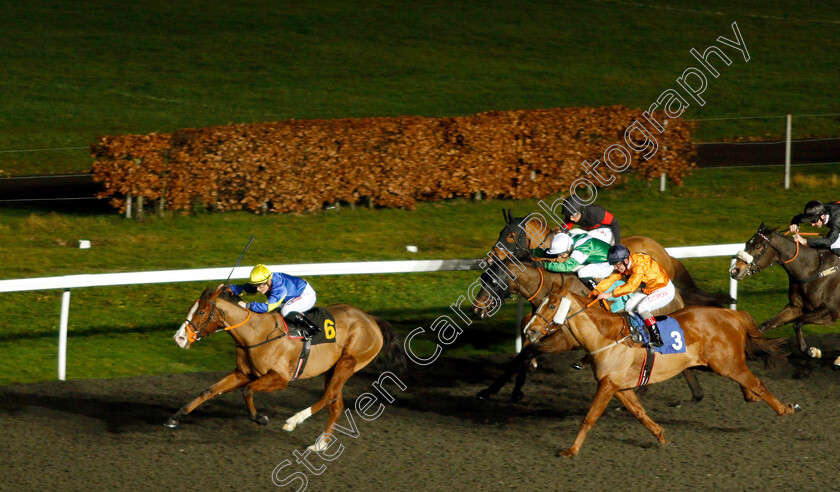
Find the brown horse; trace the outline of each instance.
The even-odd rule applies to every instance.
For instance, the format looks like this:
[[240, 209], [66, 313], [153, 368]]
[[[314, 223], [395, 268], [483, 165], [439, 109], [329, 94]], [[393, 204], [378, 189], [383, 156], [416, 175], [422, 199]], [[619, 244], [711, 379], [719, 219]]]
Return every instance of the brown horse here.
[[[612, 397], [616, 396], [632, 415], [637, 419], [663, 444], [667, 444], [663, 429], [648, 416], [633, 390], [638, 384], [646, 356], [646, 349], [628, 344], [619, 336], [627, 330], [624, 318], [597, 307], [586, 308], [586, 299], [564, 289], [551, 291], [525, 330], [532, 343], [554, 330], [561, 329], [576, 340], [593, 359], [593, 371], [598, 384], [597, 393], [572, 446], [557, 455], [571, 457], [578, 453], [587, 434], [603, 412]], [[746, 312], [703, 306], [690, 306], [671, 314], [680, 324], [684, 332], [685, 353], [681, 353], [656, 356], [648, 384], [664, 381], [691, 366], [706, 366], [716, 373], [734, 380], [740, 385], [746, 402], [764, 400], [780, 415], [792, 414], [799, 409], [799, 405], [783, 405], [746, 366], [746, 354], [756, 348], [774, 357], [782, 357], [779, 347], [781, 340], [768, 340], [762, 336], [750, 315]]]
[[[631, 236], [622, 238], [621, 243], [634, 253], [644, 253], [649, 255], [665, 269], [681, 296], [685, 305], [704, 305], [722, 307], [736, 302], [726, 294], [712, 294], [705, 292], [698, 287], [684, 265], [677, 259], [669, 255], [663, 246], [651, 238], [643, 236]], [[493, 250], [495, 256], [502, 259], [512, 256], [521, 261], [529, 258], [533, 249], [541, 248], [547, 249], [556, 230], [549, 227], [541, 215], [534, 215], [524, 218], [514, 218], [509, 209], [504, 215], [507, 223], [500, 233], [499, 238]]]
[[[536, 309], [551, 290], [557, 288], [563, 288], [567, 284], [571, 292], [585, 296], [590, 290], [573, 274], [557, 273], [535, 268], [526, 264], [522, 264], [522, 270], [514, 263], [507, 261], [503, 263], [495, 262], [480, 276], [483, 287], [477, 296], [473, 312], [481, 319], [489, 314], [490, 306], [495, 306], [514, 294], [518, 294], [526, 298], [531, 304], [532, 310]], [[558, 330], [535, 344], [526, 340], [520, 352], [507, 366], [504, 372], [492, 384], [475, 395], [480, 399], [488, 399], [495, 394], [516, 374], [515, 384], [511, 396], [511, 401], [515, 403], [521, 400], [524, 396], [522, 389], [525, 382], [528, 367], [533, 359], [539, 355], [560, 353], [580, 348], [579, 344], [565, 333]], [[692, 393], [692, 402], [700, 402], [704, 395], [695, 375], [691, 369], [685, 369], [683, 375]], [[677, 293], [674, 300], [667, 306], [653, 313], [655, 314], [668, 314], [684, 307], [680, 297]], [[523, 329], [529, 319], [530, 315], [523, 319]]]
[[777, 263], [782, 266], [789, 278], [789, 301], [779, 314], [762, 323], [759, 328], [762, 332], [792, 322], [800, 351], [814, 357], [821, 352], [815, 347], [808, 348], [802, 333], [802, 324], [831, 324], [840, 318], [840, 258], [829, 250], [804, 246], [800, 247], [792, 238], [781, 234], [774, 228], [767, 227], [762, 223], [759, 227], [758, 232], [748, 240], [743, 251], [736, 254], [736, 262], [730, 271], [731, 277], [738, 281], [767, 267]]
[[[221, 329], [227, 330], [236, 343], [236, 369], [208, 388], [199, 396], [178, 410], [164, 425], [176, 428], [181, 418], [209, 399], [241, 387], [251, 420], [263, 425], [268, 424], [268, 416], [257, 413], [253, 400], [254, 392], [267, 392], [286, 388], [296, 371], [303, 344], [286, 336], [285, 324], [277, 313], [253, 313], [237, 304], [237, 298], [221, 287], [214, 290], [208, 288], [189, 310], [186, 320], [176, 332], [174, 339], [181, 348], [188, 349], [192, 343]], [[385, 345], [390, 355], [401, 357], [400, 345], [394, 336], [388, 323], [347, 304], [337, 304], [327, 308], [335, 319], [335, 325], [326, 327], [326, 337], [335, 339], [335, 343], [325, 343], [312, 346], [308, 360], [299, 380], [325, 374], [326, 392], [317, 403], [287, 419], [282, 429], [289, 431], [325, 406], [329, 406], [329, 416], [325, 433], [332, 436], [332, 427], [344, 410], [342, 389], [348, 378], [371, 362]], [[320, 441], [319, 449], [327, 443]]]

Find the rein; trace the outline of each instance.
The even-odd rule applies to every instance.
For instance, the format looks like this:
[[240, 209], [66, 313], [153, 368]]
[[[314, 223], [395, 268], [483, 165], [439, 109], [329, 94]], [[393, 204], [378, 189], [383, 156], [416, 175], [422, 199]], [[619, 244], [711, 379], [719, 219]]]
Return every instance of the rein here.
[[534, 293], [534, 294], [530, 296], [527, 300], [529, 302], [536, 297], [541, 290], [543, 286], [544, 282], [544, 278], [543, 269], [539, 268], [537, 269], [540, 275], [540, 282], [538, 287]]

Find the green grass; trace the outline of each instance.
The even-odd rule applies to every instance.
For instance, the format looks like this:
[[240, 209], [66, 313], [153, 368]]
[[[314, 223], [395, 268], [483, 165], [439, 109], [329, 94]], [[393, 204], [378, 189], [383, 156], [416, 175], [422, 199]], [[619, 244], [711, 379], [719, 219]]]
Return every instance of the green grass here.
[[[697, 66], [688, 49], [706, 50], [720, 35], [732, 39], [731, 23], [737, 22], [751, 56], [748, 63], [731, 48], [723, 48], [734, 62], [728, 68], [718, 61], [719, 79], [709, 79], [704, 108], [693, 103], [683, 118], [706, 118], [840, 112], [836, 95], [840, 78], [840, 40], [837, 8], [830, 2], [731, 2], [704, 0], [685, 8], [683, 2], [612, 2], [572, 3], [524, 1], [502, 2], [349, 2], [330, 0], [309, 4], [267, 1], [216, 2], [141, 0], [133, 2], [68, 2], [39, 0], [0, 4], [0, 28], [2, 35], [0, 93], [0, 169], [9, 174], [40, 174], [87, 171], [92, 161], [85, 149], [103, 135], [175, 131], [181, 128], [280, 120], [404, 115], [453, 116], [495, 110], [622, 104], [645, 109], [690, 66]], [[737, 136], [780, 136], [784, 129], [784, 119], [701, 121], [697, 136], [702, 142]], [[840, 118], [835, 116], [795, 118], [794, 136], [839, 135]], [[69, 150], [10, 152], [19, 149], [65, 149]]]
[[[6, 258], [4, 278], [23, 278], [62, 275], [232, 266], [251, 234], [258, 236], [242, 263], [294, 263], [381, 260], [474, 258], [483, 256], [494, 243], [502, 226], [501, 208], [512, 208], [517, 217], [539, 210], [536, 200], [491, 200], [478, 202], [459, 200], [421, 204], [414, 210], [347, 208], [303, 215], [260, 215], [236, 213], [150, 218], [141, 223], [115, 215], [47, 212], [25, 207], [0, 209], [1, 254]], [[648, 235], [666, 246], [678, 246], [745, 242], [762, 222], [783, 225], [811, 198], [831, 198], [815, 178], [836, 171], [836, 165], [794, 167], [794, 188], [784, 191], [782, 168], [705, 169], [694, 172], [682, 187], [669, 186], [665, 194], [658, 193], [658, 184], [631, 180], [600, 191], [598, 201], [619, 217], [624, 235]], [[67, 376], [72, 379], [230, 369], [233, 363], [233, 346], [228, 336], [217, 335], [202, 341], [186, 352], [176, 347], [171, 338], [193, 301], [210, 282], [73, 289], [71, 299]], [[403, 336], [418, 326], [429, 327], [478, 278], [478, 272], [442, 272], [419, 274], [324, 276], [309, 277], [323, 304], [346, 302], [389, 319]], [[0, 305], [4, 321], [0, 336], [0, 383], [37, 381], [56, 378], [57, 337], [61, 294], [60, 290], [1, 294]], [[446, 356], [513, 352], [515, 305], [512, 301], [490, 320], [476, 321], [445, 352]], [[739, 284], [740, 308], [748, 311], [760, 322], [777, 313], [786, 304], [787, 280], [781, 269], [774, 267]], [[710, 291], [728, 291], [728, 257], [684, 260], [699, 285]], [[431, 336], [421, 336], [414, 347], [429, 354], [433, 346]], [[837, 326], [806, 326], [806, 333], [835, 332]], [[93, 248], [82, 251], [76, 247], [79, 239], [90, 239]], [[792, 330], [787, 326], [773, 331], [770, 336], [788, 336]], [[419, 246], [415, 255], [405, 250], [407, 243]]]

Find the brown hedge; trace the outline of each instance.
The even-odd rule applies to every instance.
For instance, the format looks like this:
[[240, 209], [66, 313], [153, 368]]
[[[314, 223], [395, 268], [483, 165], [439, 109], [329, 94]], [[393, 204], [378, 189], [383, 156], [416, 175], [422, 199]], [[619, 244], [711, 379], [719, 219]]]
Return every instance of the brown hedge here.
[[[636, 119], [652, 130], [639, 111], [616, 106], [599, 108], [576, 108], [489, 112], [463, 117], [441, 118], [404, 117], [321, 120], [292, 120], [276, 123], [246, 124], [183, 130], [170, 134], [104, 136], [92, 149], [94, 178], [106, 187], [100, 196], [111, 198], [112, 205], [124, 211], [126, 195], [142, 196], [150, 200], [164, 199], [170, 210], [189, 211], [198, 206], [220, 211], [237, 210], [284, 212], [312, 211], [336, 202], [373, 204], [385, 207], [413, 207], [417, 201], [444, 199], [481, 193], [487, 197], [518, 198], [544, 197], [557, 192], [568, 194], [570, 183], [586, 174], [580, 163], [600, 159], [611, 144], [624, 144], [624, 131]], [[665, 173], [678, 184], [693, 165], [694, 155], [690, 122], [670, 119], [664, 133], [652, 132], [660, 147], [654, 156], [645, 161], [640, 153], [632, 153], [632, 170], [649, 180]], [[602, 165], [599, 169], [604, 176], [617, 175]], [[663, 122], [666, 116], [656, 113], [654, 117]]]

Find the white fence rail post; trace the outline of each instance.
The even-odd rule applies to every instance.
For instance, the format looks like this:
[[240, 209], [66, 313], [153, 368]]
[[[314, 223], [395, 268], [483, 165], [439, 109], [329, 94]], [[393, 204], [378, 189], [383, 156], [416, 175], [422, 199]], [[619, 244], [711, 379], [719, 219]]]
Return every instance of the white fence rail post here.
[[69, 317], [70, 288], [64, 290], [62, 297], [59, 332], [58, 357], [58, 380], [65, 380], [66, 376], [66, 359]]
[[786, 130], [785, 153], [785, 170], [784, 187], [786, 190], [790, 188], [790, 177], [791, 155], [791, 141], [792, 137], [791, 133], [792, 123], [792, 115], [788, 114], [786, 117]]

